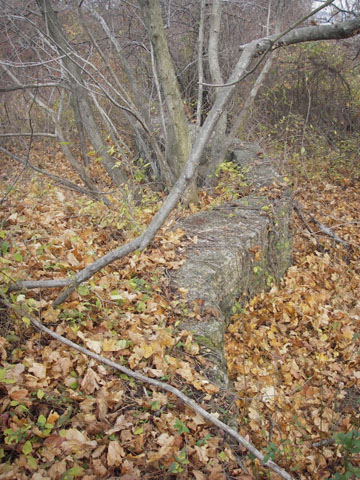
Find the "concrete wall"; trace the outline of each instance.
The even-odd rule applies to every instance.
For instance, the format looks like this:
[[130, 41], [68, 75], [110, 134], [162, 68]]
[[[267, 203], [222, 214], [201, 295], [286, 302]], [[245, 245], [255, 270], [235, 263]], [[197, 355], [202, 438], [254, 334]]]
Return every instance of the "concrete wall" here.
[[184, 253], [186, 260], [185, 264], [171, 275], [171, 283], [174, 288], [188, 289], [187, 299], [190, 307], [195, 306], [199, 313], [194, 321], [181, 325], [185, 329], [193, 331], [208, 363], [204, 368], [204, 375], [221, 387], [228, 388], [229, 382], [227, 377], [224, 353], [224, 333], [235, 302], [244, 303], [257, 293], [269, 287], [281, 278], [291, 263], [291, 235], [290, 226], [292, 215], [291, 193], [285, 180], [277, 175], [270, 160], [263, 154], [257, 145], [241, 145], [237, 144], [229, 157], [233, 162], [238, 163], [246, 174], [250, 194], [234, 202], [192, 215], [177, 225], [191, 237], [197, 237], [197, 243], [190, 244]]

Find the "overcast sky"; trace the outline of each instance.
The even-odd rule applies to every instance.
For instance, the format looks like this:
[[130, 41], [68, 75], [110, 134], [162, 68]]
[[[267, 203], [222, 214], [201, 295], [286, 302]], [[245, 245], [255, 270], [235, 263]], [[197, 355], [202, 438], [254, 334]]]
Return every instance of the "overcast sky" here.
[[[358, 5], [360, 0], [335, 0], [333, 5], [337, 5], [340, 8], [344, 10], [351, 10], [357, 3]], [[322, 19], [326, 18], [328, 13], [332, 10], [331, 6], [329, 6], [324, 9], [318, 13], [318, 16], [322, 18]], [[324, 3], [324, 1], [320, 1], [314, 0], [313, 3], [313, 7], [316, 8], [320, 6], [320, 5]]]

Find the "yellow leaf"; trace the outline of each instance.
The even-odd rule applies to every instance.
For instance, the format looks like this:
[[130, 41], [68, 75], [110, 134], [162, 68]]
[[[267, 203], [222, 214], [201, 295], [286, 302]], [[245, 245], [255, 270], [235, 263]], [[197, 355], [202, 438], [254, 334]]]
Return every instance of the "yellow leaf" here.
[[328, 360], [328, 356], [323, 353], [321, 353], [316, 355], [317, 359], [320, 363], [326, 363]]
[[149, 358], [154, 352], [153, 344], [147, 343], [149, 344], [144, 344], [142, 347], [143, 353], [143, 357], [145, 358]]
[[187, 362], [181, 361], [180, 364], [180, 368], [177, 369], [176, 373], [183, 377], [183, 378], [189, 382], [192, 382], [194, 378], [193, 373], [190, 366]]
[[207, 478], [201, 471], [197, 470], [193, 470], [192, 472], [195, 478], [195, 480], [206, 480]]
[[74, 255], [70, 251], [67, 255], [67, 259], [70, 265], [74, 266], [78, 266], [79, 264], [79, 262]]
[[103, 343], [102, 344], [102, 349], [104, 352], [117, 351], [122, 350], [122, 346], [116, 343], [118, 342], [117, 339], [113, 338], [108, 338], [110, 339], [104, 339]]
[[101, 341], [87, 340], [85, 342], [88, 348], [98, 354], [100, 354], [101, 353], [102, 343]]
[[219, 388], [219, 387], [213, 384], [209, 383], [210, 384], [204, 384], [202, 388], [208, 393], [213, 394], [218, 393], [220, 389]]
[[51, 412], [48, 417], [46, 422], [52, 425], [53, 425], [57, 422], [59, 418], [59, 414], [56, 412]]
[[262, 395], [262, 400], [263, 402], [271, 404], [274, 403], [275, 397], [275, 387], [273, 386], [268, 386], [262, 389], [262, 391], [263, 397]]
[[76, 454], [77, 458], [81, 458], [86, 455], [86, 450], [93, 449], [97, 446], [97, 442], [95, 440], [91, 441], [88, 438], [84, 433], [72, 428], [65, 432], [65, 437], [66, 441], [62, 443], [61, 447], [66, 451], [70, 451], [72, 453]]

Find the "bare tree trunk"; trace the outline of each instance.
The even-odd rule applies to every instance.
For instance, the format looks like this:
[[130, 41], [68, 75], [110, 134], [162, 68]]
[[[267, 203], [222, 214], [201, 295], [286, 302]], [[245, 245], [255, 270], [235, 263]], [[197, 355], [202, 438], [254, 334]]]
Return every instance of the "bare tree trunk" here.
[[[212, 83], [217, 84], [223, 84], [224, 82], [220, 67], [219, 54], [219, 40], [221, 24], [222, 6], [221, 0], [213, 0], [212, 5], [210, 22], [208, 54], [209, 58], [209, 69]], [[225, 135], [226, 130], [227, 118], [226, 112], [224, 112], [217, 126], [217, 131], [219, 135]]]
[[[169, 122], [167, 136], [167, 161], [175, 177], [178, 178], [188, 158], [191, 148], [190, 134], [187, 119], [184, 110], [182, 100], [178, 83], [171, 59], [167, 41], [165, 35], [160, 4], [159, 0], [138, 0], [142, 10], [146, 25], [149, 31], [153, 48], [160, 81], [163, 90], [169, 117]], [[198, 203], [197, 191], [195, 182], [192, 182], [187, 193], [187, 202]]]
[[151, 60], [152, 70], [154, 82], [155, 85], [158, 98], [160, 115], [161, 122], [163, 133], [163, 137], [165, 141], [165, 145], [167, 142], [167, 130], [166, 123], [165, 114], [163, 106], [163, 102], [161, 93], [161, 89], [158, 77], [153, 47], [151, 45]]
[[[210, 23], [208, 52], [209, 60], [209, 69], [212, 83], [217, 85], [225, 83], [221, 72], [219, 57], [219, 43], [222, 9], [222, 0], [212, 0]], [[224, 111], [218, 123], [216, 131], [210, 143], [211, 147], [204, 170], [203, 176], [206, 181], [210, 185], [214, 183], [215, 178], [212, 174], [216, 169], [217, 165], [222, 161], [219, 159], [221, 155], [221, 148], [224, 143], [225, 139], [227, 124], [227, 112]], [[219, 89], [216, 89], [215, 94], [216, 99], [219, 93]]]
[[61, 60], [69, 82], [72, 92], [78, 103], [81, 119], [88, 136], [89, 137], [107, 172], [116, 184], [119, 185], [127, 181], [127, 177], [124, 171], [119, 167], [115, 163], [107, 151], [107, 147], [103, 140], [95, 120], [91, 107], [89, 98], [82, 77], [80, 68], [71, 57], [71, 47], [67, 41], [63, 30], [51, 5], [50, 0], [36, 0], [38, 6], [44, 18], [48, 33], [56, 46], [64, 56]]
[[198, 38], [198, 77], [199, 83], [197, 104], [196, 119], [196, 126], [199, 131], [201, 125], [201, 121], [203, 98], [203, 83], [204, 79], [203, 64], [203, 56], [204, 34], [204, 30], [205, 4], [205, 0], [201, 0], [200, 11], [200, 18]]
[[81, 119], [81, 115], [79, 110], [79, 106], [76, 98], [72, 95], [71, 100], [72, 108], [74, 113], [74, 117], [77, 130], [79, 136], [80, 148], [82, 156], [84, 166], [87, 167], [89, 166], [89, 159], [87, 155], [86, 139], [85, 136], [84, 127]]

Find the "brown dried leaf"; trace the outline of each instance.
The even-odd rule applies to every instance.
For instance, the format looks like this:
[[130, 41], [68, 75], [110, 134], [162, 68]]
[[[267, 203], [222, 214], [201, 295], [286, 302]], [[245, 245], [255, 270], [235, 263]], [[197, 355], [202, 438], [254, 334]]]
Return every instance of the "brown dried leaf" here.
[[120, 441], [114, 440], [116, 441], [110, 441], [108, 447], [107, 458], [107, 462], [109, 466], [119, 466], [122, 464], [122, 460], [125, 456], [125, 452], [119, 442]]

